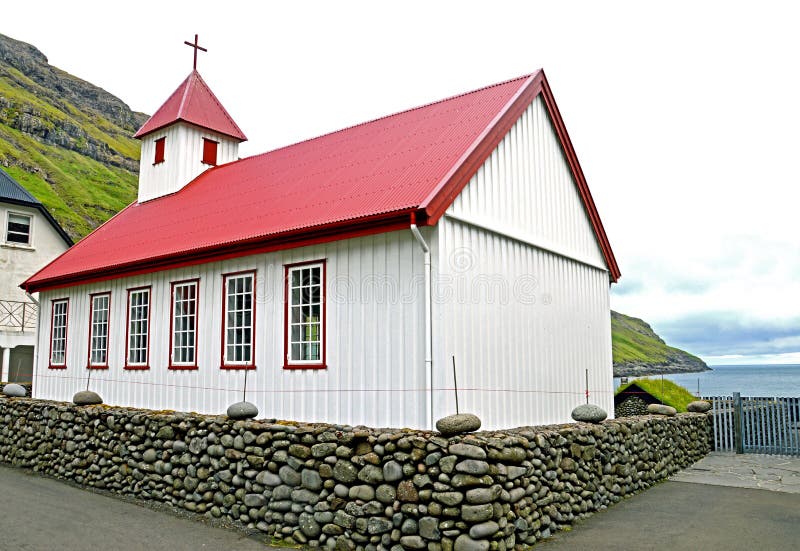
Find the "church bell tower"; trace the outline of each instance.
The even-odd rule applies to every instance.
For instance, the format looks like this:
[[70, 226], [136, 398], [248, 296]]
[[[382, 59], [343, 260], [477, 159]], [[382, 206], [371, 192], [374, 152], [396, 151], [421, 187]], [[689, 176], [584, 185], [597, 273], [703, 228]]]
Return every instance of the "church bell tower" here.
[[196, 34], [194, 43], [184, 42], [194, 48], [194, 65], [191, 73], [138, 131], [133, 137], [141, 140], [141, 150], [138, 197], [140, 203], [177, 192], [207, 169], [239, 159], [237, 146], [247, 138], [228, 113], [197, 71], [197, 52], [207, 50], [198, 45]]

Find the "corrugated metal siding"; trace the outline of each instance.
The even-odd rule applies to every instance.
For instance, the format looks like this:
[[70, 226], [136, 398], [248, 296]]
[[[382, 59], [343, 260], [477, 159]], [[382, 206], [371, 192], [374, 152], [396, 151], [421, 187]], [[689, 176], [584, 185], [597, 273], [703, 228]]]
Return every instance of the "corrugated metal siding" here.
[[455, 413], [454, 385], [451, 360], [455, 354], [458, 373], [460, 411], [476, 413], [482, 419], [484, 428], [493, 429], [527, 425], [569, 422], [571, 409], [585, 401], [585, 369], [589, 370], [590, 401], [613, 413], [613, 396], [608, 273], [514, 240], [446, 218], [438, 226], [443, 255], [439, 267], [439, 300], [435, 301], [434, 418]]
[[549, 117], [543, 98], [539, 95], [516, 123], [450, 207], [446, 213], [500, 229], [506, 233], [520, 235], [544, 247], [601, 267], [605, 267], [605, 260], [560, 144]]
[[455, 412], [451, 356], [456, 355], [461, 410], [478, 414], [487, 429], [570, 421], [571, 409], [585, 401], [585, 369], [589, 370], [590, 400], [613, 414], [613, 391], [609, 299], [609, 276], [602, 253], [541, 96], [532, 103], [450, 207], [436, 229], [442, 253], [438, 261], [439, 301], [435, 301], [434, 418]]
[[[176, 192], [211, 166], [202, 163], [203, 154], [203, 137], [218, 142], [217, 159], [219, 165], [227, 163], [238, 159], [238, 143], [229, 137], [190, 125], [179, 123], [142, 138], [138, 201], [141, 202]], [[165, 161], [156, 165], [151, 164], [155, 153], [155, 140], [165, 136]]]
[[[110, 404], [213, 413], [224, 412], [228, 405], [242, 399], [243, 371], [220, 370], [220, 346], [222, 302], [222, 273], [257, 269], [256, 344], [256, 370], [248, 373], [248, 400], [258, 405], [262, 417], [381, 426], [423, 426], [425, 416], [423, 313], [415, 298], [421, 297], [422, 255], [410, 232], [402, 231], [267, 254], [42, 293], [43, 330], [33, 395], [42, 399], [69, 400], [76, 391], [86, 387], [89, 293], [111, 290], [110, 370], [93, 370], [91, 386]], [[327, 370], [283, 370], [283, 269], [284, 264], [327, 258]], [[200, 278], [199, 309], [201, 333], [198, 341], [200, 366], [197, 371], [168, 371], [170, 281]], [[125, 352], [126, 288], [152, 284], [150, 370], [123, 371]], [[47, 369], [51, 300], [69, 296], [70, 300], [67, 370]]]

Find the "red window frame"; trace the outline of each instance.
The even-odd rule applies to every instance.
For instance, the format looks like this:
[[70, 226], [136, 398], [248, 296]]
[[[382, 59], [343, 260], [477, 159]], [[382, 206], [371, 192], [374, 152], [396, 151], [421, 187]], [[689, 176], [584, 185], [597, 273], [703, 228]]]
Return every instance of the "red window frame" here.
[[154, 145], [155, 143], [154, 160], [153, 165], [156, 165], [165, 162], [165, 141], [166, 137], [162, 137], [155, 140]]
[[[327, 271], [327, 259], [316, 259], [318, 260], [307, 261], [289, 264], [284, 265], [284, 363], [283, 368], [287, 370], [322, 369], [327, 369], [326, 356], [327, 348], [326, 344], [327, 340], [327, 289], [326, 285]], [[322, 331], [320, 361], [317, 363], [292, 363], [289, 358], [290, 353], [289, 334], [289, 306], [290, 298], [289, 287], [290, 279], [289, 275], [292, 269], [308, 265], [313, 265], [320, 264], [322, 269], [321, 272], [321, 310], [322, 318], [321, 329]]]
[[[152, 286], [141, 286], [127, 289], [126, 312], [125, 360], [124, 365], [124, 370], [149, 370], [151, 331], [150, 327], [152, 316]], [[130, 334], [131, 294], [138, 291], [146, 291], [148, 292], [148, 306], [147, 329], [146, 335], [147, 339], [147, 345], [145, 355], [145, 360], [144, 364], [130, 364], [130, 341], [129, 343]]]
[[207, 164], [213, 166], [217, 166], [218, 142], [207, 138], [203, 138], [203, 150], [202, 163]]
[[[169, 356], [168, 369], [173, 370], [198, 370], [199, 334], [199, 301], [200, 279], [198, 278], [184, 280], [171, 282], [170, 301], [170, 319], [169, 348], [168, 352]], [[174, 337], [174, 317], [175, 295], [175, 287], [178, 285], [185, 285], [188, 284], [195, 284], [195, 297], [194, 301], [195, 305], [195, 320], [194, 361], [192, 364], [176, 364], [174, 361], [173, 341]]]
[[[255, 370], [256, 336], [256, 306], [257, 302], [256, 285], [257, 270], [245, 270], [241, 271], [228, 273], [223, 274], [221, 332], [221, 369], [232, 370], [242, 369], [247, 370]], [[227, 322], [227, 282], [229, 278], [236, 277], [249, 274], [252, 275], [252, 296], [251, 303], [252, 307], [251, 324], [251, 352], [250, 363], [226, 363], [226, 344]]]
[[[67, 369], [68, 336], [69, 314], [69, 298], [68, 298], [52, 299], [51, 304], [50, 333], [48, 364], [48, 369]], [[65, 321], [64, 330], [64, 364], [56, 364], [52, 363], [53, 343], [54, 317], [55, 305], [62, 302], [66, 303]]]
[[[109, 369], [110, 345], [110, 338], [111, 302], [111, 290], [102, 292], [89, 294], [89, 309], [88, 346], [87, 369]], [[108, 313], [107, 324], [106, 347], [106, 355], [104, 364], [92, 364], [91, 360], [92, 352], [92, 341], [93, 309], [94, 297], [106, 295], [108, 296]]]

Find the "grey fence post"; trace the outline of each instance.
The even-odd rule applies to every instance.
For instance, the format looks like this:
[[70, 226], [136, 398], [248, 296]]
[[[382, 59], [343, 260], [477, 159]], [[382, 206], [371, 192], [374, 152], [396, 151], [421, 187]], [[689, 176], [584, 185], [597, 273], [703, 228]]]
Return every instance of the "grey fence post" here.
[[735, 453], [739, 454], [743, 454], [743, 425], [742, 421], [743, 419], [742, 402], [741, 397], [739, 392], [733, 392], [733, 404], [734, 410], [733, 414], [734, 436]]

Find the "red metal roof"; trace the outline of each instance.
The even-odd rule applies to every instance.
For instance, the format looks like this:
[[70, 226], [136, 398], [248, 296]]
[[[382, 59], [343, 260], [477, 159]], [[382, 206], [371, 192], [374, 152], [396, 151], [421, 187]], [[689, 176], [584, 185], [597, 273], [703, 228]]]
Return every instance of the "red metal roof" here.
[[248, 140], [213, 93], [197, 71], [192, 71], [189, 75], [158, 110], [137, 132], [134, 137], [139, 138], [179, 121], [187, 122], [234, 138], [243, 141]]
[[408, 227], [413, 212], [419, 225], [434, 224], [535, 97], [542, 92], [607, 261], [613, 281], [620, 273], [542, 70], [537, 73], [406, 111], [208, 170], [178, 192], [143, 203], [133, 203], [22, 284], [29, 291], [94, 281], [253, 253]]

